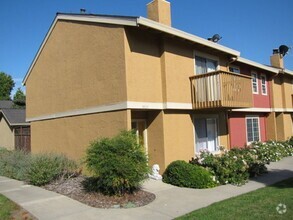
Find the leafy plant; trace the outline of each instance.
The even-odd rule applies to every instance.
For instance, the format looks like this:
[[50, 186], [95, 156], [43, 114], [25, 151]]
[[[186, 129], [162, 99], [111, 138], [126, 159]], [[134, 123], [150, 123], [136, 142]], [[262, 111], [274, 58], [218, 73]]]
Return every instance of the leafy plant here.
[[181, 187], [196, 188], [209, 188], [213, 187], [217, 185], [211, 173], [207, 170], [199, 166], [195, 166], [184, 161], [178, 160], [177, 160], [168, 165], [163, 175], [163, 182], [171, 184], [177, 186]]
[[31, 155], [24, 151], [10, 151], [3, 148], [0, 148], [0, 175], [19, 180], [25, 180], [26, 178], [27, 171], [30, 166], [30, 163]]
[[105, 194], [114, 195], [121, 195], [125, 193], [132, 192], [140, 187], [143, 180], [145, 180], [149, 171], [147, 163], [147, 157], [142, 146], [137, 142], [137, 138], [134, 132], [130, 131], [122, 131], [120, 134], [112, 138], [105, 138], [99, 139], [90, 144], [89, 148], [87, 150], [86, 161], [86, 165], [89, 171], [93, 173], [95, 181], [94, 182], [94, 188], [91, 181], [90, 187], [100, 191]]
[[15, 83], [11, 75], [9, 75], [3, 72], [0, 72], [0, 100], [10, 100], [10, 96], [11, 92], [12, 91], [15, 84]]
[[46, 184], [50, 182], [59, 178], [64, 178], [68, 177], [73, 174], [77, 167], [77, 164], [63, 155], [51, 154], [39, 154], [37, 155], [33, 155], [32, 158], [31, 164], [27, 174], [27, 179], [30, 184], [36, 185], [38, 186]]
[[14, 103], [13, 107], [16, 108], [25, 108], [26, 102], [26, 97], [22, 90], [20, 89], [22, 88], [18, 88], [13, 98], [13, 103]]
[[235, 148], [228, 151], [222, 151], [220, 155], [215, 155], [209, 152], [205, 151], [200, 152], [200, 154], [193, 158], [190, 162], [192, 164], [201, 166], [211, 170], [211, 172], [215, 175], [217, 180], [221, 184], [225, 184], [229, 183], [237, 185], [243, 184], [247, 181], [249, 176], [251, 177], [260, 175], [267, 172], [266, 164], [280, 160], [284, 157], [293, 155], [293, 149], [292, 145], [293, 141], [293, 138], [292, 138], [284, 142], [280, 142], [270, 141], [265, 143], [259, 142], [254, 142], [250, 147], [246, 148]]

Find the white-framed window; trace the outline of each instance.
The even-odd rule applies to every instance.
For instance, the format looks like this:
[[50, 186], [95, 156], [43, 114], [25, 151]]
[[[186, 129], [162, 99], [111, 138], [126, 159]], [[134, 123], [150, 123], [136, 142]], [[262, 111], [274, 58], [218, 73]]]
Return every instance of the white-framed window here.
[[246, 116], [246, 126], [247, 142], [250, 143], [256, 141], [260, 141], [260, 128], [259, 117], [257, 116]]
[[202, 57], [197, 56], [195, 57], [196, 67], [196, 74], [202, 74], [215, 71], [217, 70], [217, 65], [218, 67], [217, 61]]
[[260, 77], [261, 81], [261, 89], [262, 95], [267, 95], [267, 84], [266, 75], [262, 74]]
[[235, 66], [229, 66], [229, 72], [236, 73], [240, 74], [240, 68]]
[[215, 71], [219, 69], [219, 57], [206, 53], [198, 51], [194, 51], [195, 65], [195, 74], [202, 74]]
[[252, 79], [252, 88], [253, 94], [258, 94], [258, 80], [257, 73], [251, 73]]
[[216, 152], [219, 150], [218, 129], [219, 129], [218, 124], [218, 117], [216, 116], [210, 115], [206, 117], [204, 116], [206, 115], [203, 115], [199, 117], [194, 116], [193, 119], [194, 126], [195, 142], [195, 153], [197, 153], [201, 151], [206, 150], [210, 152]]

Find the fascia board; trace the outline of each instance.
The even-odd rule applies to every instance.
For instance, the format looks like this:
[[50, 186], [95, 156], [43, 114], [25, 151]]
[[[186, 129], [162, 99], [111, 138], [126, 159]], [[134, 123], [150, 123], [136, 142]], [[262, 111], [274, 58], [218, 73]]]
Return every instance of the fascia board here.
[[284, 73], [286, 74], [293, 75], [293, 71], [286, 69], [284, 69]]
[[279, 73], [279, 69], [278, 69], [271, 67], [258, 63], [254, 61], [249, 60], [241, 57], [240, 56], [237, 60], [237, 62], [238, 62], [250, 65], [264, 70], [272, 72], [277, 74]]

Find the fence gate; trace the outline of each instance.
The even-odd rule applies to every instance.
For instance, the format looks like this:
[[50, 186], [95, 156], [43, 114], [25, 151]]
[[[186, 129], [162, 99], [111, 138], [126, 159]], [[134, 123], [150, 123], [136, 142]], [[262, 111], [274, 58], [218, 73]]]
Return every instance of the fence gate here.
[[16, 150], [23, 150], [29, 152], [31, 151], [30, 131], [30, 127], [28, 126], [24, 126], [26, 127], [16, 127], [14, 131], [15, 137], [15, 146]]

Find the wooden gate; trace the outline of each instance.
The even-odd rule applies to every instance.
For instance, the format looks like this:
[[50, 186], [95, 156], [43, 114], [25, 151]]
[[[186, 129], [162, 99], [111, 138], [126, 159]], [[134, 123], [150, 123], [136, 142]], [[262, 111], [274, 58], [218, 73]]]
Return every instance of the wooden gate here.
[[26, 127], [17, 127], [14, 129], [15, 141], [15, 149], [18, 150], [23, 150], [29, 152], [31, 151], [30, 131], [30, 127], [28, 126], [24, 126]]

